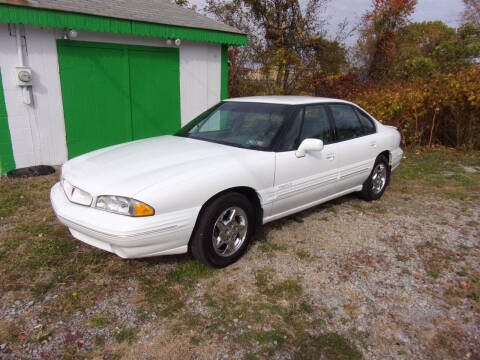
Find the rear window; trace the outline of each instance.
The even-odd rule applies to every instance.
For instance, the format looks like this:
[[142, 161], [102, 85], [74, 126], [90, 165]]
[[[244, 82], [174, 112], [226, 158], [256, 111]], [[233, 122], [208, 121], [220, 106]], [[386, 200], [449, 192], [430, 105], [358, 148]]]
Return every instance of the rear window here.
[[354, 109], [359, 118], [361, 125], [363, 129], [364, 135], [367, 135], [372, 134], [376, 132], [376, 128], [375, 125], [369, 116], [368, 116], [363, 112], [358, 109]]
[[354, 110], [350, 105], [344, 104], [334, 104], [330, 106], [335, 123], [337, 141], [343, 141], [359, 137], [364, 135], [362, 126]]

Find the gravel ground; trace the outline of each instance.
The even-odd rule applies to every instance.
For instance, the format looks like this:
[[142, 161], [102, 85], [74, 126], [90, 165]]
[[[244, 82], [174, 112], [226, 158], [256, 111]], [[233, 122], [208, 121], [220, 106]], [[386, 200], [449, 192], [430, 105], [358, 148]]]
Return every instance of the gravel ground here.
[[[397, 180], [394, 175], [391, 186], [379, 201], [367, 203], [351, 195], [265, 226], [264, 232], [239, 262], [226, 269], [213, 271], [195, 267], [188, 256], [166, 257], [149, 260], [125, 262], [109, 254], [101, 253], [95, 263], [103, 268], [71, 281], [67, 277], [38, 294], [29, 290], [19, 277], [17, 286], [5, 286], [0, 296], [0, 359], [86, 358], [101, 359], [184, 359], [303, 359], [480, 359], [480, 205], [477, 188], [473, 197], [446, 196], [441, 187], [431, 187], [417, 181]], [[79, 255], [87, 257], [100, 252], [71, 239], [65, 231], [60, 233], [73, 248], [70, 263]], [[42, 284], [48, 284], [51, 268], [41, 268], [34, 280]], [[13, 224], [0, 224], [0, 234], [11, 231]], [[179, 269], [201, 271], [199, 275], [182, 275]], [[464, 171], [469, 174], [477, 172], [480, 168], [468, 166]]]

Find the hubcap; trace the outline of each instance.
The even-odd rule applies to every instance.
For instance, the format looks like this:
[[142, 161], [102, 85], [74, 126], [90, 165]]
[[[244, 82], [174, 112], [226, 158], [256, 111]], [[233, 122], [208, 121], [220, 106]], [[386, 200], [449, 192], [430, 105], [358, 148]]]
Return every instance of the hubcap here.
[[214, 225], [212, 237], [213, 247], [217, 254], [223, 257], [227, 257], [232, 255], [240, 249], [246, 238], [248, 227], [248, 222], [246, 214], [244, 210], [238, 207], [231, 207], [220, 214]]
[[379, 194], [383, 189], [386, 183], [387, 175], [387, 170], [386, 166], [382, 163], [379, 163], [375, 168], [372, 174], [372, 190], [375, 194]]

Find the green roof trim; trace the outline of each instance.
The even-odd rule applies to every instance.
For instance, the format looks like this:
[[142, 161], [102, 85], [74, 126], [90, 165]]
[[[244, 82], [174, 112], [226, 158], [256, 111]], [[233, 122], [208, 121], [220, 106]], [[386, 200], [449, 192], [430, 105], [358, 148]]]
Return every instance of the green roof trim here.
[[43, 9], [0, 4], [0, 22], [9, 23], [18, 23], [58, 28], [73, 28], [79, 30], [83, 30], [124, 34], [148, 36], [166, 38], [177, 38], [188, 40], [235, 45], [247, 45], [247, 36], [243, 34], [204, 29], [152, 23], [121, 19], [85, 14]]

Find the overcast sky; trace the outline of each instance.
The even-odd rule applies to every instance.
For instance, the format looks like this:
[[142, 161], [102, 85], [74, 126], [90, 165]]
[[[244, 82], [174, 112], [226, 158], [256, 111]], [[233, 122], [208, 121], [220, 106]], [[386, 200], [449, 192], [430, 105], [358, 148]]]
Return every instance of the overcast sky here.
[[[458, 25], [461, 14], [464, 8], [462, 0], [419, 0], [414, 14], [411, 19], [414, 21], [422, 21], [441, 20], [450, 26], [455, 27]], [[346, 18], [352, 26], [358, 23], [359, 19], [364, 12], [370, 8], [371, 0], [330, 0], [329, 4], [326, 10], [326, 14], [330, 24], [327, 28], [330, 34], [334, 34], [338, 24]], [[201, 9], [204, 5], [204, 0], [190, 0], [190, 4], [195, 4]], [[351, 38], [348, 42], [352, 45], [356, 40]]]

